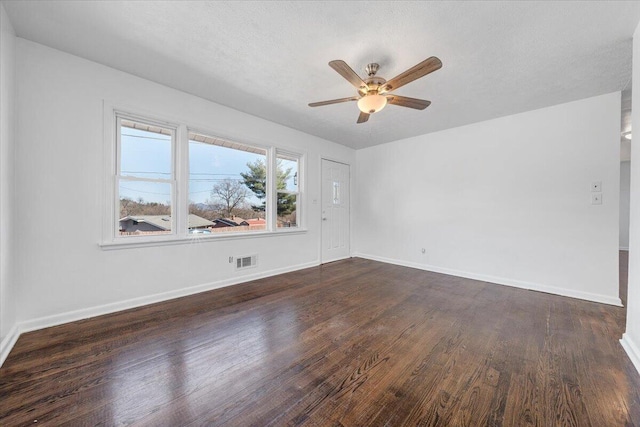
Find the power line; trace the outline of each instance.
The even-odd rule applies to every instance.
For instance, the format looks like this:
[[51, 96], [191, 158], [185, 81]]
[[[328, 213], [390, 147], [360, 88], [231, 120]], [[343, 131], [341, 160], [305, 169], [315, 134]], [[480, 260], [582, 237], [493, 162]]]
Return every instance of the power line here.
[[134, 137], [135, 138], [148, 139], [159, 140], [167, 142], [171, 142], [171, 138], [170, 137], [164, 138], [152, 137], [136, 135], [128, 134], [124, 134], [123, 132], [122, 136]]
[[[148, 194], [161, 195], [168, 196], [171, 194], [169, 193], [162, 193], [154, 192], [139, 190], [121, 186], [120, 189], [124, 189], [132, 191], [139, 193], [144, 193]], [[211, 189], [207, 190], [195, 191], [190, 191], [189, 194], [206, 193], [210, 193]]]
[[169, 172], [164, 172], [144, 171], [130, 171], [126, 170], [128, 171], [121, 171], [122, 174], [128, 173], [131, 174], [151, 174], [166, 175], [170, 175], [173, 173]]
[[[239, 173], [197, 173], [193, 172], [188, 175], [211, 176], [243, 176]], [[170, 175], [173, 173], [169, 172], [146, 171], [135, 171], [125, 170], [120, 173], [139, 174], [153, 174], [166, 175]]]
[[222, 176], [232, 176], [243, 175], [240, 173], [199, 173], [191, 172], [188, 174], [193, 175], [203, 175]]
[[144, 193], [151, 194], [168, 196], [171, 194], [169, 193], [162, 193], [146, 191], [124, 187], [120, 186], [120, 189], [124, 189], [140, 193]]
[[193, 182], [220, 182], [228, 180], [233, 181], [242, 182], [244, 181], [240, 179], [224, 178], [226, 179], [218, 178], [202, 178], [200, 179], [191, 179], [188, 181]]

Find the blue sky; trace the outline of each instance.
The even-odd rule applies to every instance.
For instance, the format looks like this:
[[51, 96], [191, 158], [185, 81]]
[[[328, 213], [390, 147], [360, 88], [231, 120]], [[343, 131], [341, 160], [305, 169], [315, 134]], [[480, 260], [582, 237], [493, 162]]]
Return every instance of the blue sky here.
[[[240, 173], [248, 171], [247, 163], [252, 162], [259, 158], [263, 157], [258, 154], [241, 151], [209, 144], [190, 141], [189, 146], [190, 200], [196, 203], [203, 203], [211, 198], [211, 188], [218, 182], [227, 178], [242, 180]], [[122, 176], [131, 176], [147, 178], [160, 178], [171, 179], [171, 140], [169, 136], [130, 128], [122, 128], [121, 151], [121, 166]], [[141, 197], [147, 202], [167, 203], [170, 199], [170, 188], [168, 184], [121, 180], [120, 187], [120, 196], [136, 200]], [[259, 204], [259, 200], [254, 196], [248, 199], [248, 203]]]

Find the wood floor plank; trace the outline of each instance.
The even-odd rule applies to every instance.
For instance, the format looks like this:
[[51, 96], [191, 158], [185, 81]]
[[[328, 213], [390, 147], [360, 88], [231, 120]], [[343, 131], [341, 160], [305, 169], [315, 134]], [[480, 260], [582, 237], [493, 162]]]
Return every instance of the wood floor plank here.
[[355, 258], [22, 335], [0, 372], [0, 426], [28, 425], [245, 426], [548, 426], [597, 426], [640, 425], [640, 377], [617, 342], [624, 330], [625, 309]]

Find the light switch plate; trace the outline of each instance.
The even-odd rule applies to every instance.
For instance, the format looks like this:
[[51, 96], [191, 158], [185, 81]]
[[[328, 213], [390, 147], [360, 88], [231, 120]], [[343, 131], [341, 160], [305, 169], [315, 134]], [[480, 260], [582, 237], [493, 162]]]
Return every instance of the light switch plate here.
[[591, 204], [594, 205], [601, 205], [602, 203], [602, 193], [595, 193], [591, 195]]
[[602, 185], [601, 181], [593, 181], [591, 185], [591, 191], [594, 192], [601, 192], [602, 190]]

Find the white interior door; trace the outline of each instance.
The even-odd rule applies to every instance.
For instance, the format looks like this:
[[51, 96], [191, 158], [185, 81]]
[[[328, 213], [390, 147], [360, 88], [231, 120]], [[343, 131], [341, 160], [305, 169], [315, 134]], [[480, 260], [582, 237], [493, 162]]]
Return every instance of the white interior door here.
[[325, 263], [350, 257], [350, 176], [349, 165], [322, 159], [322, 243], [321, 262]]

